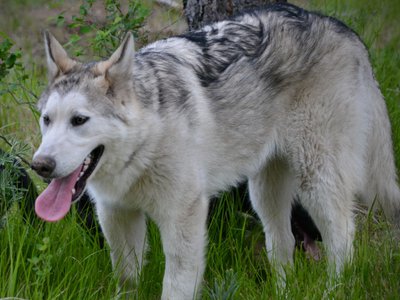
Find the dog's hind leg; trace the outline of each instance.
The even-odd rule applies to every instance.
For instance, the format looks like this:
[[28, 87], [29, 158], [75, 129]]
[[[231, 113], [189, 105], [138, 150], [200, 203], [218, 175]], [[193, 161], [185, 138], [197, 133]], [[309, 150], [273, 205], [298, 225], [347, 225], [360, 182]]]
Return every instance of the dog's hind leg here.
[[337, 158], [346, 156], [346, 153], [336, 156], [324, 150], [322, 145], [314, 145], [313, 150], [307, 147], [303, 148], [300, 152], [299, 158], [294, 165], [299, 186], [298, 193], [302, 203], [311, 216], [320, 232], [325, 245], [329, 262], [329, 273], [332, 275], [341, 271], [345, 263], [351, 260], [353, 248], [353, 243], [355, 228], [352, 211], [355, 194], [354, 190], [356, 179], [351, 172], [357, 167], [348, 160], [344, 161]]
[[249, 191], [250, 199], [255, 210], [259, 216], [262, 222], [265, 234], [267, 252], [271, 263], [275, 266], [282, 276], [284, 275], [282, 266], [293, 263], [293, 253], [295, 244], [295, 240], [291, 230], [291, 226], [290, 221], [293, 195], [294, 179], [285, 160], [275, 158], [258, 174], [249, 179]]
[[96, 206], [100, 224], [107, 241], [111, 249], [111, 256], [113, 267], [116, 271], [118, 276], [120, 276], [120, 281], [121, 285], [128, 284], [137, 283], [137, 279], [144, 261], [143, 261], [146, 248], [146, 219], [144, 213], [140, 211], [133, 211], [118, 209], [98, 204]]

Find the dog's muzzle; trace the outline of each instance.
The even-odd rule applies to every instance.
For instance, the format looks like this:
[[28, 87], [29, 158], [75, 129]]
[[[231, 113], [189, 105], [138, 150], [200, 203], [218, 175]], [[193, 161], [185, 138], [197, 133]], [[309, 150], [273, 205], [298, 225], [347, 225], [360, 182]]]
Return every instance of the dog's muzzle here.
[[48, 156], [39, 156], [35, 157], [31, 164], [31, 168], [39, 175], [45, 178], [48, 178], [53, 172], [56, 166], [56, 162], [52, 157]]

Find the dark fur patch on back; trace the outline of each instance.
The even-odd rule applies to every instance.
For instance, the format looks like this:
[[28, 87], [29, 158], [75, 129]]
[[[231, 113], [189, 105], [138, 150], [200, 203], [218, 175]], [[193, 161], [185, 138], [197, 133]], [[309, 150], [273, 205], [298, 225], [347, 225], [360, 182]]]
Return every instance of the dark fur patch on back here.
[[[290, 4], [284, 3], [277, 3], [259, 9], [246, 11], [226, 21], [223, 26], [212, 25], [200, 30], [187, 33], [179, 36], [197, 45], [202, 50], [202, 56], [199, 60], [202, 67], [193, 66], [202, 86], [208, 87], [222, 79], [223, 75], [228, 68], [241, 60], [245, 60], [245, 64], [264, 64], [266, 72], [262, 77], [269, 76], [272, 84], [280, 84], [283, 80], [278, 71], [279, 67], [286, 61], [276, 60], [276, 57], [285, 58], [278, 55], [277, 51], [285, 51], [288, 49], [271, 49], [269, 54], [265, 54], [265, 50], [270, 46], [273, 48], [280, 44], [278, 31], [287, 31], [286, 36], [291, 36], [293, 46], [302, 51], [304, 55], [300, 59], [310, 64], [310, 57], [316, 58], [314, 51], [323, 33], [311, 28], [317, 26], [324, 30], [330, 29], [338, 34], [342, 34], [351, 39], [358, 36], [353, 31], [340, 21], [334, 18], [324, 16], [318, 13], [312, 13]], [[251, 17], [252, 23], [245, 21], [245, 17]], [[263, 54], [267, 55], [264, 60], [260, 62], [260, 58]]]
[[220, 29], [213, 27], [208, 31], [195, 31], [179, 36], [188, 40], [199, 46], [202, 50], [201, 68], [195, 67], [196, 73], [203, 87], [208, 87], [211, 83], [216, 81], [223, 72], [231, 65], [243, 58], [250, 58], [258, 55], [265, 47], [263, 46], [264, 28], [260, 21], [259, 26], [255, 26], [247, 24], [243, 24], [232, 21], [227, 23], [224, 27]]
[[200, 47], [202, 48], [206, 48], [207, 46], [207, 33], [203, 31], [192, 31], [178, 37], [180, 37], [186, 39], [196, 44]]
[[[169, 107], [172, 106], [179, 110], [186, 110], [190, 108], [189, 97], [190, 97], [190, 93], [189, 89], [181, 76], [181, 70], [179, 69], [184, 63], [176, 56], [170, 53], [158, 52], [146, 52], [141, 54], [141, 56], [147, 64], [151, 67], [151, 71], [156, 80], [157, 98], [159, 105], [160, 111], [168, 110]], [[150, 91], [146, 91], [144, 88], [142, 92], [149, 97], [153, 93]]]

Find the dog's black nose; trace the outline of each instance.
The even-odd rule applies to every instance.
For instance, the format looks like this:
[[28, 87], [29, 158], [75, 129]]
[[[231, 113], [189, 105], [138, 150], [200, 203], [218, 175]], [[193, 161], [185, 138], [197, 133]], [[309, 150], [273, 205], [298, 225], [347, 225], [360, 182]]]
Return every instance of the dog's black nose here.
[[31, 164], [31, 168], [38, 174], [43, 177], [49, 177], [54, 170], [56, 166], [56, 162], [55, 161], [52, 157], [46, 156], [39, 156], [35, 158]]

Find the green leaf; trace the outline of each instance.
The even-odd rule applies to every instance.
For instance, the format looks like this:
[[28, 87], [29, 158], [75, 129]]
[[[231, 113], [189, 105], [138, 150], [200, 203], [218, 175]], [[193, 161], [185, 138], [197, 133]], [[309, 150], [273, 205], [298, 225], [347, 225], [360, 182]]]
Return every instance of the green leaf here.
[[5, 62], [7, 67], [7, 68], [11, 69], [15, 64], [17, 57], [13, 52], [12, 54], [10, 54], [8, 58], [7, 58]]
[[121, 16], [116, 16], [113, 22], [113, 24], [117, 24], [121, 22], [122, 19]]
[[34, 265], [36, 265], [40, 262], [40, 258], [35, 256], [36, 257], [33, 257], [29, 259], [27, 260]]
[[86, 16], [88, 13], [87, 9], [85, 5], [81, 5], [80, 8], [79, 13], [81, 14], [79, 15]]
[[83, 25], [85, 26], [81, 26], [79, 30], [80, 34], [84, 34], [88, 33], [92, 31], [94, 31], [94, 29], [89, 25]]
[[58, 15], [56, 19], [56, 25], [57, 27], [61, 27], [63, 26], [65, 22], [65, 18], [63, 14], [63, 13], [59, 15]]
[[73, 34], [70, 36], [69, 43], [73, 43], [71, 44], [78, 42], [81, 38], [80, 36], [76, 34]]

